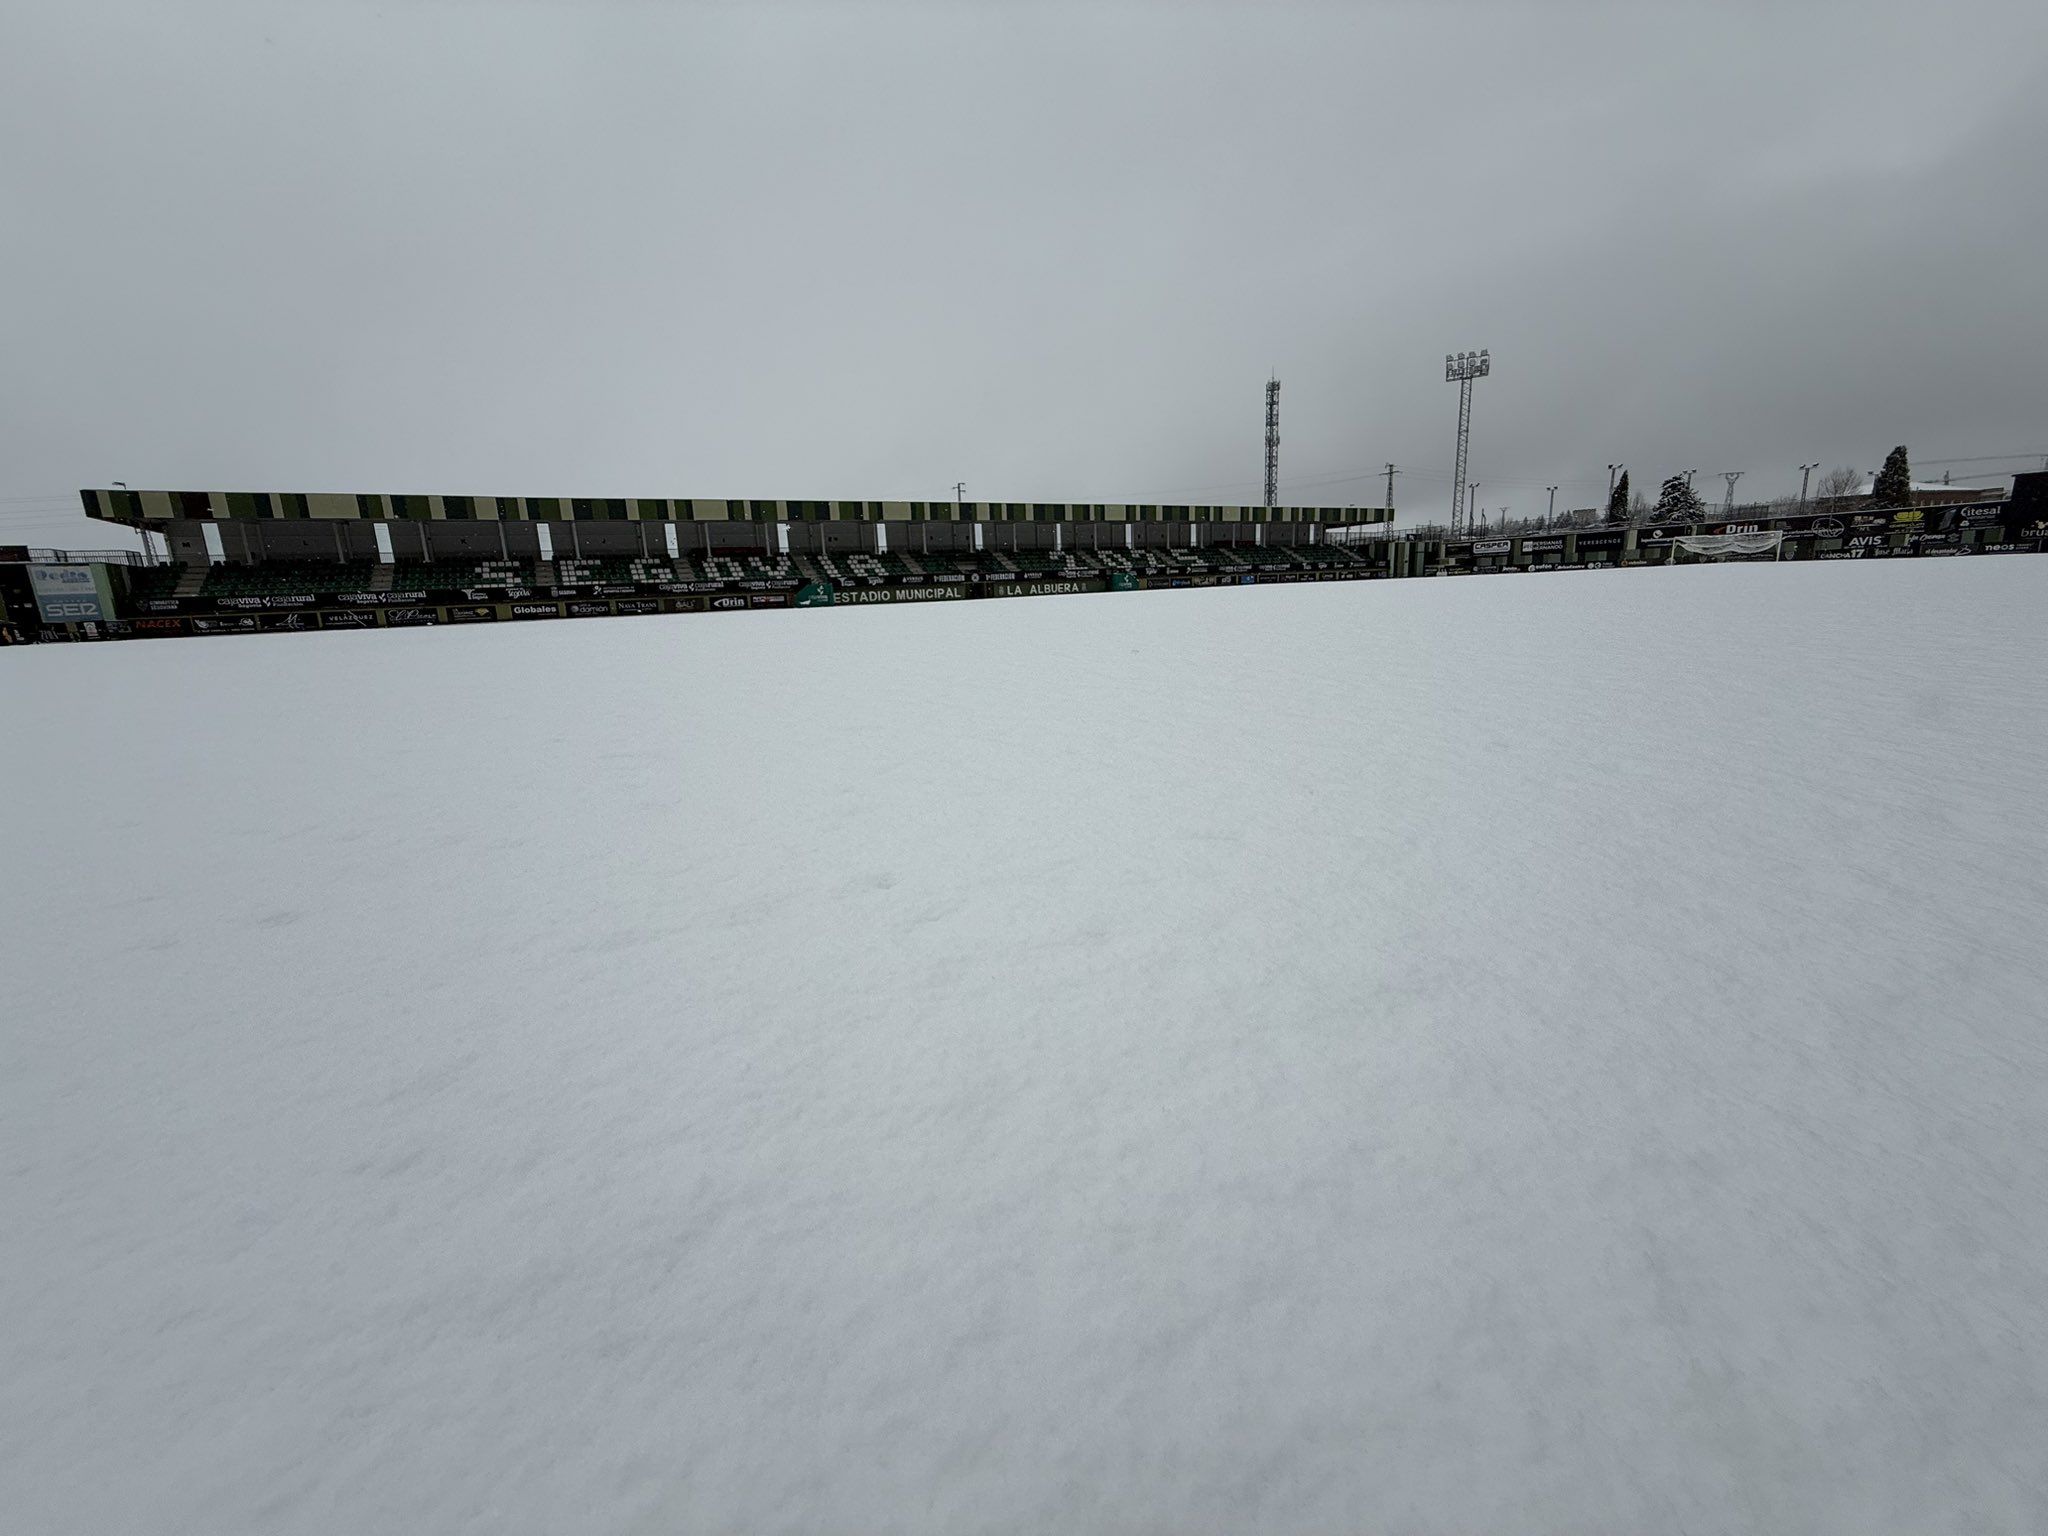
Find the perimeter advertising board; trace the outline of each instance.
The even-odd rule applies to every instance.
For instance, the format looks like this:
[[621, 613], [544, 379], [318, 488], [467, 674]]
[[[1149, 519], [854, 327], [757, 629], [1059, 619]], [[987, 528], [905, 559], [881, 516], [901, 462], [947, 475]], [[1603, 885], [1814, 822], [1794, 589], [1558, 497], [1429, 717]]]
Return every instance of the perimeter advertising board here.
[[834, 605], [857, 605], [962, 600], [971, 596], [965, 585], [930, 585], [837, 591], [834, 596]]
[[115, 619], [114, 602], [106, 565], [98, 563], [85, 564], [30, 564], [29, 569], [30, 582], [42, 620], [49, 623], [106, 622]]
[[2008, 516], [2008, 509], [2002, 505], [1991, 505], [1943, 509], [1937, 515], [1935, 526], [1942, 531], [1953, 530], [1994, 528], [2000, 526]]
[[1046, 580], [1012, 586], [990, 586], [984, 589], [982, 596], [993, 598], [1003, 598], [1100, 592], [1106, 589], [1105, 582], [1095, 579], [1083, 580]]

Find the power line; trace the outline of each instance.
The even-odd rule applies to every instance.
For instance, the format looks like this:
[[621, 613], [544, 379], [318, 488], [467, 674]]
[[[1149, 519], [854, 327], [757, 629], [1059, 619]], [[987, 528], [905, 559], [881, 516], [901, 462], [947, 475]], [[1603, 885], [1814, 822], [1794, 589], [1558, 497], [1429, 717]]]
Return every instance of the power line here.
[[[44, 494], [0, 495], [0, 518], [41, 517], [46, 521], [48, 512], [85, 514], [75, 491]], [[1290, 488], [1303, 489], [1385, 479], [1385, 462], [1286, 482]], [[1930, 467], [2023, 460], [2031, 462], [2048, 458], [2048, 450], [2038, 450], [1914, 460], [1917, 466]], [[1168, 489], [1154, 493], [1162, 497], [1200, 494], [1204, 492], [1259, 489], [1258, 482], [1234, 481]], [[1488, 483], [1517, 488], [1547, 490], [1551, 481], [1541, 476], [1500, 475]], [[1396, 472], [1416, 480], [1440, 483], [1453, 480], [1456, 476], [1423, 468], [1403, 467]], [[1598, 480], [1561, 479], [1557, 483], [1562, 488], [1589, 489], [1602, 485]]]
[[2022, 453], [1999, 454], [1959, 458], [1928, 459], [1915, 461], [1922, 465], [1944, 465], [2016, 459], [2034, 459], [2048, 457], [2048, 450], [2036, 450]]

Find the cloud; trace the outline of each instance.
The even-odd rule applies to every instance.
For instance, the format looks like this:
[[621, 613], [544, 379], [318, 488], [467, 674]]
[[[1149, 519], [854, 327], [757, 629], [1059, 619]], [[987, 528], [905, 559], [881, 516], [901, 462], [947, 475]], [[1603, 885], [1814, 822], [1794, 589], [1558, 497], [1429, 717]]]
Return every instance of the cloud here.
[[2020, 7], [1805, 6], [1065, 7], [134, 7], [26, 5], [0, 70], [0, 131], [24, 150], [1, 166], [9, 369], [0, 378], [0, 496], [50, 497], [105, 480], [222, 487], [878, 497], [936, 495], [958, 478], [987, 499], [1137, 499], [1212, 484], [1217, 501], [1257, 496], [1263, 379], [1283, 375], [1283, 476], [1303, 499], [1378, 500], [1378, 464], [1399, 462], [1405, 506], [1447, 501], [1453, 403], [1442, 353], [1485, 344], [1498, 363], [1477, 397], [1473, 459], [1491, 505], [1596, 499], [1616, 458], [1650, 484], [1664, 468], [1748, 469], [1759, 492], [1795, 482], [1798, 461], [1866, 462], [1902, 438], [1923, 458], [2035, 448], [2047, 317], [2035, 278], [2043, 233], [2042, 111], [2025, 87], [2048, 58], [2048, 22]]

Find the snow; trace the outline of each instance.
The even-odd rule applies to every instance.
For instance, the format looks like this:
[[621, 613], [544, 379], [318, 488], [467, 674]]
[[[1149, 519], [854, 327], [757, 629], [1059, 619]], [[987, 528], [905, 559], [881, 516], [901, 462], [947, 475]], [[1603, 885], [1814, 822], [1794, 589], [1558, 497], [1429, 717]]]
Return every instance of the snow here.
[[6, 872], [0, 883], [0, 1507], [19, 1532], [1242, 1531], [2022, 1531], [2048, 1527], [2048, 956], [2047, 559], [1977, 557], [1197, 591], [876, 609], [34, 648], [0, 657]]
[[[1915, 493], [1929, 492], [1938, 493], [1949, 493], [1980, 489], [1987, 498], [1996, 499], [2004, 493], [1999, 486], [1984, 488], [1938, 481], [1915, 481], [1910, 483], [1910, 490]], [[1875, 479], [1864, 483], [1853, 495], [1867, 498], [1875, 494]]]

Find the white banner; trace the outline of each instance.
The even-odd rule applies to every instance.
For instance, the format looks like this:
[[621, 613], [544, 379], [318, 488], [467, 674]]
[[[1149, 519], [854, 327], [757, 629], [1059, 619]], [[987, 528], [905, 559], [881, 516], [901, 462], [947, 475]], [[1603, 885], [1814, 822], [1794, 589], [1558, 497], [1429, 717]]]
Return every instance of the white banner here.
[[1690, 553], [1715, 557], [1734, 555], [1754, 555], [1777, 551], [1784, 535], [1779, 531], [1738, 533], [1687, 535], [1678, 536], [1673, 542]]

